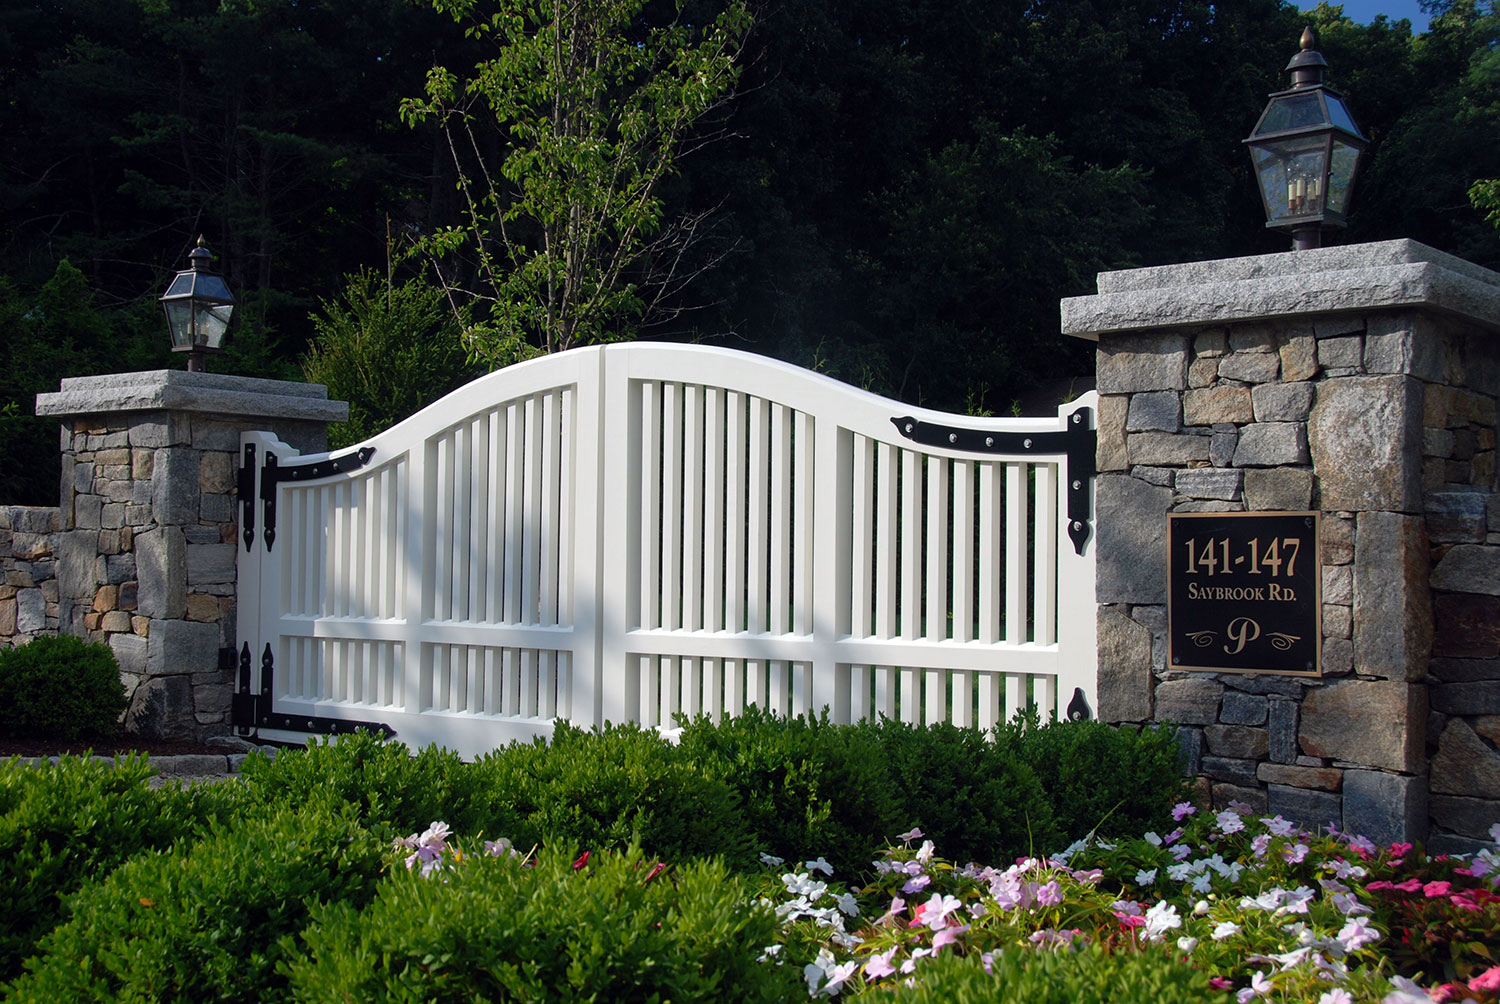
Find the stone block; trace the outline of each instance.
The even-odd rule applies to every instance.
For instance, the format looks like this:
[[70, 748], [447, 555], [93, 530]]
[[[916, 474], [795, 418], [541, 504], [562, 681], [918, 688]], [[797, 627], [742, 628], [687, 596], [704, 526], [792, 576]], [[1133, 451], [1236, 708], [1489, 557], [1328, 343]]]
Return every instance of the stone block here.
[[197, 738], [198, 724], [195, 717], [192, 688], [187, 678], [182, 676], [147, 677], [136, 688], [125, 716], [125, 729], [129, 733], [152, 739], [181, 740]]
[[1099, 603], [1165, 604], [1166, 600], [1165, 535], [1165, 515], [1171, 505], [1172, 491], [1121, 475], [1101, 475], [1096, 482], [1097, 541], [1096, 596]]
[[[1428, 710], [1425, 687], [1400, 682], [1345, 679], [1310, 688], [1301, 706], [1299, 738], [1301, 750], [1309, 755], [1390, 770], [1414, 773], [1425, 769], [1425, 723]], [[1381, 726], [1372, 729], [1371, 722]]]
[[1352, 608], [1348, 606], [1324, 604], [1322, 608], [1322, 624], [1324, 637], [1338, 639], [1352, 639]]
[[1324, 638], [1321, 661], [1323, 675], [1330, 676], [1346, 675], [1354, 671], [1354, 648], [1352, 639]]
[[1129, 469], [1129, 459], [1126, 447], [1125, 428], [1128, 415], [1129, 397], [1120, 395], [1100, 395], [1096, 439], [1096, 466], [1099, 471], [1122, 471]]
[[1234, 725], [1259, 726], [1267, 722], [1268, 710], [1268, 698], [1260, 695], [1251, 695], [1228, 690], [1223, 697], [1220, 713], [1220, 721], [1225, 724]]
[[128, 612], [117, 610], [113, 610], [103, 614], [99, 624], [100, 629], [109, 633], [128, 633], [131, 628], [131, 618]]
[[1233, 724], [1215, 724], [1205, 727], [1204, 734], [1209, 749], [1214, 755], [1259, 761], [1268, 755], [1268, 735], [1265, 729]]
[[106, 582], [117, 585], [137, 578], [136, 560], [134, 553], [104, 555]]
[[[1500, 799], [1500, 755], [1460, 717], [1449, 720], [1439, 740], [1438, 751], [1431, 761], [1429, 785], [1431, 792], [1489, 799]], [[1496, 683], [1497, 697], [1500, 697], [1500, 683]]]
[[202, 519], [214, 523], [231, 523], [237, 519], [234, 495], [202, 495], [200, 499], [200, 514]]
[[1269, 326], [1259, 325], [1242, 325], [1231, 329], [1228, 335], [1230, 350], [1235, 353], [1275, 353], [1277, 346], [1277, 336]]
[[136, 448], [131, 451], [131, 479], [137, 481], [147, 481], [151, 479], [154, 468], [155, 450], [143, 448]]
[[[192, 431], [192, 444], [195, 449], [231, 453], [238, 451], [239, 446], [240, 428], [235, 424], [213, 420], [202, 414], [195, 414], [193, 418]], [[289, 443], [294, 446], [298, 444]]]
[[1500, 714], [1500, 680], [1490, 679], [1466, 682], [1446, 683], [1432, 687], [1430, 696], [1433, 708], [1445, 714], [1470, 716]]
[[1407, 376], [1386, 376], [1329, 381], [1319, 384], [1307, 429], [1309, 449], [1319, 482], [1323, 510], [1371, 511], [1417, 511], [1421, 495], [1421, 384]]
[[153, 619], [147, 638], [147, 658], [148, 672], [153, 675], [166, 675], [217, 671], [220, 634], [219, 625], [176, 620]]
[[1194, 338], [1193, 347], [1194, 354], [1198, 357], [1207, 358], [1217, 358], [1228, 354], [1229, 350], [1228, 334], [1223, 328], [1199, 332]]
[[1306, 425], [1299, 422], [1271, 422], [1249, 425], [1241, 430], [1233, 462], [1236, 467], [1272, 467], [1309, 463], [1309, 454]]
[[15, 634], [18, 617], [18, 604], [15, 594], [0, 600], [0, 638], [7, 638]]
[[119, 609], [130, 611], [136, 610], [138, 605], [138, 582], [124, 582], [115, 587], [118, 591], [116, 604]]
[[1296, 335], [1286, 339], [1280, 350], [1282, 381], [1309, 381], [1317, 375], [1318, 369], [1316, 342], [1311, 335]]
[[1316, 767], [1274, 763], [1261, 763], [1257, 770], [1257, 779], [1263, 782], [1306, 789], [1337, 792], [1341, 789], [1343, 773], [1342, 769], [1327, 767]]
[[80, 529], [97, 529], [101, 527], [104, 499], [100, 496], [89, 494], [72, 496], [73, 502], [74, 526]]
[[1310, 414], [1314, 395], [1313, 384], [1305, 382], [1263, 384], [1252, 389], [1252, 400], [1255, 422], [1306, 422]]
[[79, 529], [59, 533], [56, 538], [57, 574], [61, 595], [80, 602], [91, 600], [99, 584], [104, 581], [103, 560], [97, 551], [98, 533], [97, 529]]
[[1281, 784], [1269, 784], [1267, 788], [1267, 811], [1315, 832], [1325, 832], [1341, 823], [1343, 816], [1343, 798], [1328, 791], [1312, 790]]
[[219, 600], [215, 597], [202, 595], [194, 593], [187, 596], [187, 608], [186, 615], [188, 620], [203, 623], [218, 622], [220, 614]]
[[1283, 467], [1279, 468], [1254, 468], [1244, 471], [1244, 501], [1248, 511], [1307, 511], [1311, 508], [1313, 476], [1311, 470]]
[[1444, 429], [1423, 428], [1423, 453], [1429, 457], [1452, 458], [1454, 449], [1454, 435], [1451, 431]]
[[1218, 385], [1211, 387], [1191, 389], [1182, 394], [1183, 422], [1189, 426], [1208, 426], [1227, 423], [1244, 424], [1254, 419], [1253, 400], [1250, 387], [1227, 385]]
[[1325, 603], [1353, 604], [1353, 565], [1339, 565], [1333, 566], [1325, 565], [1322, 571], [1322, 596]]
[[1254, 760], [1232, 758], [1213, 755], [1203, 755], [1200, 762], [1200, 773], [1205, 774], [1217, 782], [1227, 782], [1233, 784], [1253, 787], [1258, 783], [1256, 777], [1256, 764]]
[[1378, 845], [1387, 845], [1391, 843], [1425, 841], [1428, 821], [1428, 795], [1424, 778], [1373, 771], [1345, 770], [1343, 788], [1343, 814], [1342, 827], [1345, 833], [1363, 835]]
[[1427, 581], [1430, 558], [1421, 518], [1397, 513], [1361, 512], [1357, 521], [1353, 592], [1353, 631], [1355, 671], [1392, 680], [1419, 680], [1424, 677], [1433, 642], [1433, 614]]
[[201, 451], [177, 447], [156, 451], [151, 484], [151, 503], [156, 523], [178, 526], [197, 523], [199, 518], [200, 478]]
[[1143, 722], [1152, 718], [1152, 692], [1151, 633], [1148, 628], [1131, 619], [1116, 607], [1099, 607], [1097, 615], [1097, 688], [1100, 720], [1108, 722]]
[[1126, 427], [1128, 431], [1154, 431], [1177, 432], [1181, 425], [1181, 397], [1176, 391], [1160, 391], [1135, 394], [1130, 399]]
[[1276, 379], [1280, 371], [1280, 356], [1272, 352], [1236, 352], [1220, 360], [1218, 371], [1220, 379], [1230, 379], [1252, 384], [1265, 383]]
[[1356, 369], [1363, 364], [1363, 338], [1359, 335], [1352, 336], [1320, 337], [1317, 343], [1317, 361], [1322, 368]]
[[1180, 390], [1185, 387], [1189, 361], [1188, 336], [1174, 333], [1139, 334], [1104, 336], [1100, 338], [1096, 359], [1097, 390], [1101, 395], [1163, 390]]
[[217, 544], [222, 542], [217, 526], [201, 524], [183, 526], [185, 540], [188, 545], [203, 544]]
[[[1492, 497], [1500, 497], [1477, 492], [1436, 492], [1427, 495], [1425, 501], [1426, 526], [1430, 540], [1434, 543], [1484, 543], [1488, 526], [1488, 507]], [[1490, 576], [1500, 573], [1500, 549], [1496, 549], [1496, 560]], [[1463, 589], [1458, 591], [1488, 591]]]
[[1429, 665], [1429, 677], [1439, 682], [1470, 682], [1492, 680], [1500, 680], [1500, 659], [1474, 659], [1434, 658]]
[[108, 645], [115, 656], [122, 673], [143, 676], [147, 670], [147, 640], [132, 633], [112, 634], [108, 640]]
[[1321, 556], [1325, 565], [1339, 565], [1352, 563], [1354, 559], [1355, 520], [1325, 514], [1320, 521], [1320, 540]]
[[186, 605], [186, 543], [180, 526], [165, 526], [135, 536], [138, 579], [138, 609], [142, 615], [154, 618], [170, 619], [183, 617]]
[[1177, 492], [1190, 498], [1203, 499], [1232, 500], [1240, 496], [1242, 472], [1236, 469], [1207, 467], [1187, 469], [1177, 472], [1174, 483]]
[[1432, 571], [1430, 581], [1432, 589], [1454, 592], [1473, 593], [1500, 596], [1500, 548], [1475, 544], [1459, 544], [1449, 549]]
[[1136, 466], [1130, 469], [1130, 476], [1153, 485], [1167, 487], [1172, 487], [1175, 482], [1175, 478], [1178, 471], [1172, 468], [1165, 468]]
[[131, 446], [152, 450], [177, 445], [184, 445], [189, 442], [191, 431], [189, 416], [182, 412], [147, 412], [130, 417], [128, 428], [128, 441]]
[[1432, 794], [1429, 806], [1432, 820], [1436, 825], [1476, 839], [1488, 840], [1490, 829], [1500, 817], [1500, 801], [1446, 795]]
[[235, 489], [235, 458], [233, 453], [216, 451], [204, 451], [200, 459], [200, 493], [205, 494], [227, 494]]
[[[187, 543], [186, 550], [187, 585], [195, 586], [217, 583], [234, 583], [236, 578], [236, 545], [223, 543], [203, 544]], [[216, 529], [213, 537], [217, 539]]]
[[1155, 717], [1157, 721], [1183, 725], [1196, 725], [1209, 726], [1218, 723], [1221, 701], [1224, 694], [1224, 685], [1216, 681], [1201, 677], [1189, 677], [1158, 682], [1155, 689]]
[[1197, 462], [1209, 462], [1210, 441], [1207, 436], [1176, 434], [1156, 432], [1130, 433], [1126, 438], [1130, 463], [1151, 466], [1185, 466]]
[[15, 598], [16, 608], [15, 632], [24, 635], [33, 635], [45, 631], [47, 627], [46, 608], [46, 600], [41, 590], [36, 588], [26, 588], [18, 591]]
[[1234, 452], [1238, 443], [1238, 426], [1223, 424], [1216, 424], [1211, 435], [1210, 448], [1210, 459], [1213, 466], [1218, 467], [1227, 467], [1232, 464]]
[[1229, 783], [1216, 783], [1212, 785], [1211, 794], [1213, 809], [1220, 810], [1229, 808], [1232, 802], [1248, 805], [1253, 813], [1262, 814], [1268, 811], [1267, 792], [1261, 788]]
[[1433, 383], [1446, 383], [1444, 341], [1432, 330], [1416, 330], [1410, 315], [1374, 315], [1367, 322], [1364, 356], [1364, 366], [1368, 373], [1409, 374]]
[[1213, 383], [1218, 373], [1218, 358], [1197, 358], [1190, 364], [1188, 374], [1188, 388], [1201, 388], [1206, 387]]

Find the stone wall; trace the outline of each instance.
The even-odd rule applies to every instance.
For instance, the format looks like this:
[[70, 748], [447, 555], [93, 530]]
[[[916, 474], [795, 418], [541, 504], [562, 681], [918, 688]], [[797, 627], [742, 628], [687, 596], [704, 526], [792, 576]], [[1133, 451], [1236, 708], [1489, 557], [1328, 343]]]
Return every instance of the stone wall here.
[[59, 622], [59, 601], [56, 565], [58, 511], [56, 507], [0, 506], [0, 646], [12, 646], [24, 643], [39, 635], [57, 633]]
[[60, 393], [38, 396], [37, 414], [58, 417], [62, 423], [61, 490], [55, 537], [55, 630], [109, 644], [118, 659], [129, 702], [125, 723], [130, 732], [163, 738], [190, 739], [228, 733], [236, 632], [237, 488], [241, 430], [265, 429], [308, 453], [326, 449], [326, 423], [346, 415], [346, 404], [327, 401], [324, 387], [177, 371], [161, 371], [64, 380]]
[[[1500, 391], [1500, 277], [1407, 242], [1101, 276], [1100, 296], [1073, 302], [1075, 332], [1098, 336], [1099, 419], [1097, 535], [1101, 717], [1114, 722], [1168, 722], [1179, 725], [1185, 763], [1206, 798], [1219, 806], [1235, 800], [1312, 825], [1334, 825], [1384, 840], [1428, 838], [1435, 849], [1470, 850], [1500, 815], [1500, 503], [1496, 503], [1496, 398]], [[1310, 510], [1321, 512], [1322, 678], [1173, 671], [1167, 664], [1166, 514], [1170, 512]]]

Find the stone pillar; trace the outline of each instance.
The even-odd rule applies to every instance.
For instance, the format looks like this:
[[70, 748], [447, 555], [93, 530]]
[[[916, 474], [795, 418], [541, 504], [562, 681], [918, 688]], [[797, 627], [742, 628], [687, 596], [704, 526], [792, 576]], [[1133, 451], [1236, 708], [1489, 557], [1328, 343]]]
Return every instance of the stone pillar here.
[[[1500, 388], [1500, 275], [1408, 240], [1100, 274], [1097, 295], [1063, 301], [1063, 333], [1098, 340], [1098, 576], [1100, 717], [1117, 722], [1168, 722], [1179, 726], [1186, 766], [1215, 805], [1238, 801], [1312, 825], [1336, 824], [1379, 840], [1427, 838], [1434, 850], [1471, 850], [1500, 815], [1500, 504], [1496, 491], [1496, 403]], [[1166, 514], [1170, 512], [1320, 510], [1322, 523], [1322, 678], [1173, 671], [1166, 666]]]
[[36, 414], [61, 418], [62, 480], [55, 542], [57, 631], [109, 644], [117, 656], [130, 701], [125, 724], [130, 731], [158, 738], [194, 739], [227, 732], [233, 673], [228, 655], [234, 649], [238, 509], [236, 498], [240, 432], [266, 429], [306, 453], [326, 450], [326, 424], [347, 419], [347, 404], [328, 400], [323, 386], [180, 371], [155, 371], [64, 379], [58, 393], [37, 395]]

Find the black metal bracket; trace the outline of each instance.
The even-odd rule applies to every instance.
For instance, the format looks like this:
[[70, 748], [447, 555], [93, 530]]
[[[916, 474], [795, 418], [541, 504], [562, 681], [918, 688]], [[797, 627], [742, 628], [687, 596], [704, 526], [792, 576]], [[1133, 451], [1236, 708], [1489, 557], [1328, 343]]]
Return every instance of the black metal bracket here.
[[295, 716], [272, 711], [272, 698], [274, 690], [274, 657], [271, 646], [267, 644], [261, 657], [260, 694], [251, 694], [249, 684], [251, 653], [247, 642], [240, 652], [240, 666], [239, 687], [233, 702], [233, 724], [244, 734], [250, 733], [246, 721], [253, 723], [253, 727], [331, 735], [351, 734], [361, 729], [389, 738], [396, 735], [395, 729], [383, 723], [316, 716]]
[[308, 481], [357, 470], [367, 465], [375, 452], [374, 447], [363, 447], [356, 451], [314, 462], [281, 464], [274, 453], [267, 453], [261, 475], [260, 496], [263, 507], [264, 538], [267, 551], [271, 550], [275, 541], [276, 513], [276, 488], [282, 481]]
[[256, 461], [256, 445], [248, 442], [244, 445], [238, 477], [237, 492], [241, 512], [242, 535], [247, 552], [252, 548], [255, 532], [254, 482]]
[[1068, 483], [1065, 487], [1067, 498], [1068, 532], [1077, 553], [1081, 555], [1090, 535], [1092, 486], [1096, 471], [1097, 435], [1090, 422], [1091, 409], [1081, 408], [1069, 414], [1066, 430], [1056, 432], [1012, 433], [958, 428], [920, 421], [912, 417], [897, 417], [890, 419], [903, 437], [919, 445], [988, 455], [1021, 456], [1062, 453], [1067, 457]]
[[1086, 721], [1092, 717], [1090, 708], [1082, 689], [1075, 687], [1075, 692], [1066, 709], [1066, 716], [1069, 721]]

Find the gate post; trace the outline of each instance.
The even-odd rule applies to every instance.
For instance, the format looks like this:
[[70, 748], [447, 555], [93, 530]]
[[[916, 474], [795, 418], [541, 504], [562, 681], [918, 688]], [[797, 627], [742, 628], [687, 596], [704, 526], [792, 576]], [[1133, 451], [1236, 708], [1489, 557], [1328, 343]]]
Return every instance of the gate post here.
[[347, 419], [347, 403], [329, 400], [323, 386], [184, 371], [154, 371], [63, 379], [59, 393], [38, 394], [35, 414], [61, 419], [62, 474], [57, 559], [60, 632], [110, 644], [119, 662], [128, 697], [127, 729], [146, 736], [188, 740], [227, 732], [236, 661], [236, 554], [245, 544], [239, 532], [238, 476], [241, 431], [265, 429], [307, 453], [325, 450], [327, 423]]
[[[1496, 473], [1496, 402], [1500, 392], [1500, 275], [1408, 240], [1100, 274], [1098, 295], [1064, 300], [1062, 331], [1098, 341], [1098, 614], [1100, 717], [1112, 722], [1171, 722], [1179, 727], [1184, 763], [1206, 802], [1240, 802], [1317, 827], [1333, 823], [1381, 842], [1426, 838], [1432, 851], [1473, 850], [1500, 813], [1500, 486]], [[1312, 511], [1321, 523], [1320, 676], [1172, 670], [1168, 664], [1167, 513]]]

